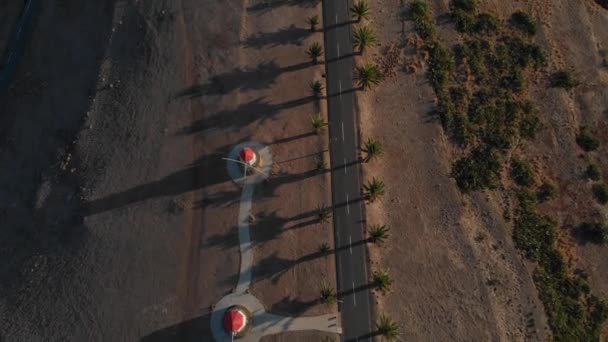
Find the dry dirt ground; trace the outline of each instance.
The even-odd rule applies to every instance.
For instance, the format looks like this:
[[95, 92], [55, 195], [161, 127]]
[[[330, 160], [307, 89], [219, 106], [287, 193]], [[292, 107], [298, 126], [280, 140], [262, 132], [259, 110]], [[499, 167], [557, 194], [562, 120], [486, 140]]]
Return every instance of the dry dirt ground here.
[[[25, 1], [6, 0], [2, 0], [0, 3], [0, 59], [3, 63], [5, 52], [6, 46], [13, 32], [14, 27], [19, 18], [21, 12]], [[0, 67], [2, 66], [0, 63]]]
[[270, 145], [277, 166], [272, 180], [256, 189], [254, 208], [256, 219], [252, 238], [256, 241], [254, 291], [271, 311], [289, 314], [314, 314], [336, 309], [316, 303], [321, 280], [335, 286], [333, 258], [315, 254], [323, 241], [332, 245], [331, 225], [314, 222], [317, 205], [330, 202], [328, 174], [315, 172], [317, 155], [326, 149], [326, 138], [311, 133], [310, 116], [323, 108], [310, 96], [308, 81], [321, 77], [323, 67], [310, 65], [304, 51], [307, 42], [322, 39], [321, 33], [309, 34], [302, 13], [321, 13], [317, 3], [291, 4], [263, 10], [240, 0], [205, 3], [198, 1], [66, 1], [42, 5], [31, 40], [10, 91], [0, 96], [2, 138], [0, 154], [0, 256], [4, 261], [0, 267], [0, 341], [209, 341], [208, 321], [210, 306], [235, 287], [239, 265], [237, 223], [240, 189], [228, 179], [225, 162], [220, 159], [238, 142], [254, 139]]
[[[364, 166], [365, 177], [379, 176], [387, 185], [387, 193], [379, 202], [368, 206], [368, 222], [387, 224], [392, 229], [390, 238], [381, 249], [371, 245], [372, 269], [388, 268], [394, 278], [394, 290], [388, 295], [377, 295], [379, 312], [386, 312], [402, 324], [402, 338], [407, 341], [504, 341], [545, 340], [550, 336], [544, 312], [532, 280], [531, 267], [514, 247], [511, 237], [512, 226], [503, 219], [504, 203], [500, 192], [484, 192], [466, 196], [461, 194], [450, 175], [450, 165], [460, 153], [446, 138], [439, 124], [426, 114], [434, 108], [434, 95], [422, 67], [411, 73], [398, 69], [396, 76], [385, 81], [373, 91], [358, 95], [361, 109], [363, 139], [371, 135], [383, 141], [386, 153], [378, 161]], [[599, 206], [591, 197], [590, 183], [582, 177], [586, 164], [574, 140], [580, 125], [589, 125], [601, 140], [601, 148], [589, 156], [600, 165], [605, 177], [607, 170], [608, 128], [605, 123], [608, 115], [608, 69], [603, 68], [599, 50], [608, 44], [608, 13], [591, 1], [481, 1], [483, 10], [494, 12], [504, 20], [516, 9], [528, 10], [543, 24], [535, 39], [548, 53], [550, 62], [540, 79], [531, 86], [531, 97], [539, 107], [545, 128], [536, 139], [520, 152], [534, 161], [540, 179], [549, 179], [558, 185], [560, 196], [542, 207], [543, 212], [550, 214], [563, 227], [562, 242], [573, 254], [573, 266], [589, 271], [592, 290], [602, 298], [608, 298], [608, 248], [590, 244], [578, 245], [569, 236], [567, 228], [591, 217], [607, 217], [606, 207]], [[411, 1], [384, 0], [372, 1], [373, 17], [370, 24], [377, 30], [381, 44], [385, 47], [393, 42], [402, 48], [403, 62], [412, 60], [413, 48], [405, 43], [413, 33], [412, 22], [401, 14]], [[452, 26], [445, 18], [449, 1], [430, 1], [444, 42], [450, 47], [459, 39]], [[581, 85], [574, 90], [547, 89], [549, 73], [564, 67], [572, 69]], [[381, 47], [363, 59], [369, 61], [379, 58]]]

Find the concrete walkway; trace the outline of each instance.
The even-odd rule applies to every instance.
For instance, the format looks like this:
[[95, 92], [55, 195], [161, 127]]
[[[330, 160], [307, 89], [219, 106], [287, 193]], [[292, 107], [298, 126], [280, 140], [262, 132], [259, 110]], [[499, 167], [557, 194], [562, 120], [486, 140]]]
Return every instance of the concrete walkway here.
[[[272, 163], [272, 157], [267, 147], [255, 142], [247, 142], [234, 147], [228, 155], [227, 166], [229, 174], [235, 182], [243, 187], [241, 195], [238, 224], [239, 242], [241, 258], [239, 280], [234, 292], [224, 297], [215, 305], [211, 317], [211, 329], [215, 340], [219, 342], [231, 341], [231, 336], [224, 331], [222, 324], [223, 318], [227, 309], [234, 305], [240, 305], [248, 309], [252, 316], [250, 329], [246, 335], [238, 340], [246, 342], [256, 342], [266, 335], [276, 334], [288, 331], [315, 330], [338, 334], [342, 333], [337, 313], [310, 317], [286, 317], [267, 313], [259, 300], [249, 293], [249, 288], [252, 280], [253, 252], [249, 227], [254, 186], [269, 176]], [[238, 154], [245, 147], [250, 147], [257, 151], [261, 161], [256, 172], [248, 176], [244, 175], [239, 164], [232, 160], [238, 160]]]

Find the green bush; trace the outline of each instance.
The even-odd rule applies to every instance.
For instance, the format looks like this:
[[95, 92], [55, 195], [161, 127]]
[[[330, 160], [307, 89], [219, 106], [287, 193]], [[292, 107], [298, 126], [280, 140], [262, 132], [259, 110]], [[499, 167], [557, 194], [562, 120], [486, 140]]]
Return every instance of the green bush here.
[[534, 182], [534, 172], [532, 167], [530, 163], [522, 160], [514, 159], [511, 163], [511, 176], [515, 183], [521, 186], [531, 186]]
[[500, 157], [498, 152], [495, 149], [478, 147], [470, 153], [469, 157], [461, 158], [452, 165], [452, 175], [455, 179], [461, 191], [468, 192], [486, 189], [494, 189], [498, 184], [501, 168]]
[[473, 31], [476, 22], [473, 14], [467, 12], [459, 9], [452, 12], [452, 17], [455, 23], [456, 30], [462, 33], [467, 33]]
[[521, 121], [519, 126], [520, 136], [527, 139], [533, 139], [536, 135], [536, 134], [542, 127], [540, 120], [537, 115], [526, 114], [526, 115]]
[[537, 31], [537, 24], [534, 19], [532, 19], [528, 13], [521, 11], [517, 11], [512, 14], [510, 20], [510, 24], [515, 28], [529, 35], [534, 35]]
[[577, 82], [569, 71], [565, 70], [561, 70], [556, 72], [551, 75], [551, 86], [554, 87], [565, 88], [563, 89], [569, 90], [576, 86]]
[[452, 0], [452, 5], [454, 10], [461, 10], [470, 13], [474, 13], [477, 5], [476, 0]]
[[485, 60], [491, 52], [491, 46], [488, 41], [480, 39], [473, 40], [467, 40], [461, 45], [457, 45], [455, 48], [455, 52], [461, 63], [465, 58], [468, 65], [474, 75], [479, 79], [484, 79], [486, 75], [487, 71], [485, 63]]
[[486, 13], [482, 13], [477, 16], [473, 29], [477, 33], [484, 34], [493, 33], [497, 32], [500, 28], [501, 23], [499, 19], [495, 16], [491, 14]]
[[454, 86], [449, 88], [449, 92], [450, 98], [456, 110], [461, 111], [465, 111], [468, 107], [469, 100], [470, 98], [470, 94], [468, 90], [463, 86]]
[[599, 146], [599, 140], [591, 133], [587, 127], [583, 126], [579, 129], [579, 133], [576, 138], [576, 142], [583, 150], [588, 152], [596, 150]]
[[542, 49], [537, 45], [528, 43], [518, 37], [504, 37], [502, 40], [502, 44], [499, 44], [496, 48], [495, 56], [493, 62], [495, 65], [503, 70], [507, 70], [515, 65], [525, 68], [529, 66], [538, 67], [544, 65], [546, 61], [546, 57]]
[[599, 181], [602, 177], [602, 172], [600, 168], [595, 164], [591, 164], [587, 167], [586, 172], [586, 176], [590, 179], [595, 181]]
[[506, 88], [511, 90], [516, 93], [522, 92], [526, 84], [526, 80], [523, 72], [520, 68], [516, 67], [509, 71], [509, 72], [502, 80], [502, 85]]
[[578, 228], [580, 232], [582, 237], [587, 240], [599, 244], [604, 244], [608, 242], [608, 224], [596, 223], [582, 223]]
[[528, 258], [546, 264], [554, 264], [555, 260], [551, 261], [547, 258], [552, 257], [551, 253], [554, 244], [557, 238], [557, 230], [556, 223], [548, 217], [540, 214], [530, 208], [521, 207], [518, 211], [515, 221], [513, 236], [514, 241], [517, 247], [523, 250]]
[[410, 6], [410, 12], [415, 25], [415, 29], [422, 38], [427, 39], [432, 39], [435, 35], [435, 27], [432, 19], [430, 10], [428, 5], [425, 1], [421, 0], [417, 0], [412, 2]]
[[429, 63], [428, 74], [432, 87], [436, 94], [441, 93], [445, 87], [450, 77], [450, 73], [454, 66], [454, 60], [453, 56], [449, 50], [439, 43], [435, 42], [427, 43], [425, 47], [429, 53]]
[[608, 186], [604, 183], [597, 183], [592, 186], [592, 191], [595, 198], [600, 204], [604, 204], [608, 203]]
[[554, 184], [550, 184], [552, 183], [544, 182], [539, 188], [537, 193], [537, 197], [539, 202], [543, 202], [550, 199], [554, 199], [558, 195], [558, 191]]
[[453, 129], [454, 125], [454, 114], [456, 110], [449, 95], [444, 91], [437, 94], [438, 102], [436, 111], [439, 116], [441, 124], [444, 130], [449, 132]]

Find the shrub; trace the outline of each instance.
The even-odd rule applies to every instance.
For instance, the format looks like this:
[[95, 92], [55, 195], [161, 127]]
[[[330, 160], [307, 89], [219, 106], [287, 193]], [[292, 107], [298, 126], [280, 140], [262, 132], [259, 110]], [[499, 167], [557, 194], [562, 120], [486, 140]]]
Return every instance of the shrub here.
[[430, 10], [426, 1], [421, 0], [417, 0], [411, 3], [410, 8], [411, 15], [415, 25], [416, 30], [421, 37], [425, 39], [429, 39], [435, 36], [435, 27], [433, 23], [431, 15]]
[[497, 45], [495, 57], [493, 62], [501, 69], [507, 69], [514, 65], [518, 65], [523, 68], [530, 66], [537, 67], [544, 65], [546, 61], [546, 57], [542, 49], [537, 45], [528, 43], [518, 37], [506, 37], [502, 39], [502, 44]]
[[582, 223], [578, 228], [583, 238], [594, 243], [603, 244], [608, 242], [608, 224], [594, 223]]
[[511, 164], [511, 176], [515, 183], [521, 186], [531, 186], [534, 182], [534, 173], [532, 167], [529, 162], [515, 159]]
[[502, 79], [502, 83], [504, 87], [513, 91], [517, 93], [521, 92], [525, 88], [526, 80], [523, 71], [519, 67], [515, 67]]
[[553, 184], [546, 182], [539, 187], [537, 194], [537, 197], [539, 202], [543, 202], [550, 199], [557, 197], [558, 193], [558, 192], [557, 188]]
[[452, 165], [452, 175], [455, 179], [461, 191], [468, 192], [486, 189], [493, 189], [497, 187], [501, 169], [500, 157], [497, 151], [491, 148], [486, 148], [478, 147], [470, 153], [469, 157], [461, 158]]
[[520, 123], [519, 131], [520, 129], [520, 135], [524, 138], [529, 139], [533, 139], [538, 131], [543, 127], [538, 116], [534, 115], [526, 115]]
[[515, 28], [529, 35], [534, 35], [537, 31], [537, 23], [532, 19], [528, 13], [521, 11], [517, 11], [512, 14], [510, 20], [510, 24]]
[[552, 74], [551, 79], [551, 86], [554, 87], [565, 88], [563, 89], [569, 90], [576, 86], [577, 82], [568, 70], [561, 70]]
[[[552, 256], [550, 254], [553, 245], [557, 237], [557, 232], [556, 223], [546, 216], [539, 214], [532, 208], [521, 206], [516, 216], [513, 234], [513, 238], [516, 246], [524, 251], [527, 257], [537, 261], [547, 263], [547, 258]], [[557, 262], [553, 259], [552, 263]]]
[[586, 172], [586, 176], [590, 179], [595, 181], [599, 181], [602, 177], [602, 173], [600, 168], [595, 164], [591, 164], [587, 167]]
[[579, 129], [579, 133], [576, 138], [576, 142], [583, 150], [587, 152], [596, 150], [599, 146], [599, 140], [591, 133], [587, 127], [583, 126]]
[[592, 191], [595, 198], [600, 204], [604, 204], [608, 203], [608, 186], [604, 183], [597, 183], [592, 186]]
[[482, 33], [484, 34], [497, 32], [500, 27], [500, 20], [495, 16], [487, 13], [483, 13], [478, 15], [475, 22], [473, 30], [477, 33]]
[[463, 33], [467, 33], [472, 31], [475, 25], [475, 18], [472, 14], [462, 10], [458, 9], [452, 12], [452, 17], [455, 23], [456, 30]]
[[453, 0], [452, 2], [452, 6], [454, 10], [461, 10], [468, 13], [474, 13], [476, 9], [476, 0]]
[[433, 42], [425, 45], [429, 53], [429, 67], [428, 72], [430, 81], [435, 93], [440, 93], [447, 83], [448, 82], [450, 73], [454, 66], [453, 54], [439, 43]]
[[441, 124], [444, 130], [451, 132], [454, 126], [454, 115], [455, 109], [454, 105], [451, 100], [451, 98], [444, 92], [440, 92], [442, 93], [437, 94], [438, 102], [436, 112], [439, 116]]

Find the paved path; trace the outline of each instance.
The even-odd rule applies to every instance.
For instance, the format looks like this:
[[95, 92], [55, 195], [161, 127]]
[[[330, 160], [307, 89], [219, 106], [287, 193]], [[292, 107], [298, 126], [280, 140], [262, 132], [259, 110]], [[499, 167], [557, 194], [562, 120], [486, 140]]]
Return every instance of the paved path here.
[[[247, 308], [252, 315], [252, 326], [250, 331], [238, 341], [249, 342], [257, 342], [264, 336], [288, 331], [309, 330], [316, 330], [339, 334], [341, 330], [337, 314], [332, 314], [310, 317], [286, 317], [276, 315], [266, 312], [261, 302], [248, 292], [252, 277], [253, 251], [250, 234], [249, 226], [254, 186], [268, 177], [272, 163], [272, 157], [268, 147], [255, 142], [247, 142], [234, 147], [229, 154], [227, 160], [228, 173], [235, 182], [242, 186], [238, 228], [241, 259], [239, 278], [235, 291], [221, 299], [214, 307], [211, 317], [211, 329], [215, 340], [219, 342], [231, 341], [231, 336], [224, 331], [222, 324], [224, 314], [228, 308], [237, 304]], [[233, 161], [238, 159], [238, 154], [245, 147], [250, 147], [257, 151], [262, 162], [257, 172], [244, 178], [239, 163]]]
[[325, 54], [327, 73], [327, 85], [330, 138], [330, 157], [332, 172], [332, 199], [334, 207], [334, 224], [336, 244], [339, 251], [336, 256], [338, 283], [338, 290], [342, 295], [340, 308], [344, 330], [343, 341], [367, 341], [372, 339], [368, 336], [372, 330], [370, 310], [370, 292], [366, 285], [370, 282], [367, 269], [366, 246], [364, 240], [364, 225], [362, 212], [361, 185], [359, 177], [358, 148], [355, 116], [353, 74], [354, 67], [349, 7], [351, 3], [347, 0], [335, 0], [333, 1], [323, 1], [323, 14], [325, 31]]
[[[15, 73], [19, 61], [23, 54], [26, 44], [27, 37], [31, 28], [33, 13], [38, 3], [36, 0], [26, 0], [24, 3], [24, 7], [21, 16], [18, 21], [6, 49], [7, 51], [6, 56], [0, 56], [0, 58], [5, 58], [0, 65], [0, 91], [7, 89]], [[20, 0], [12, 0], [16, 2]]]

